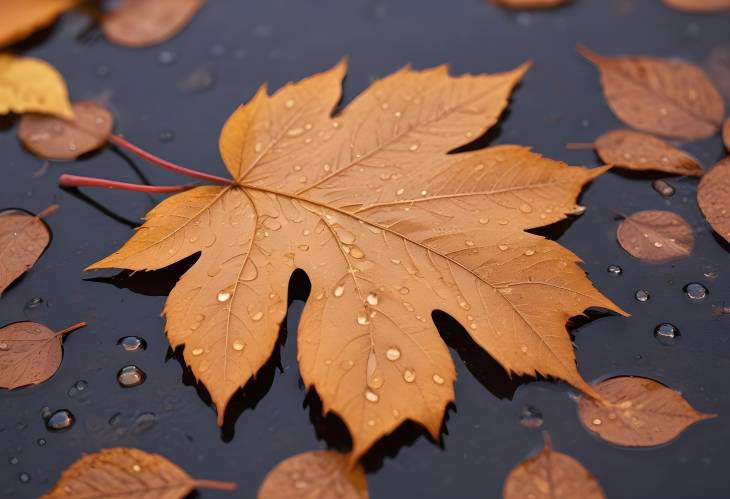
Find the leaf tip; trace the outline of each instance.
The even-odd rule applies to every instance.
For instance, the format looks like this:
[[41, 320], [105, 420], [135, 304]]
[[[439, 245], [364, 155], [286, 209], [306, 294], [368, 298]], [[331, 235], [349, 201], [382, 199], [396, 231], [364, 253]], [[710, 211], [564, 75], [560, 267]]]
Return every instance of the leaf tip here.
[[590, 62], [597, 65], [604, 57], [598, 54], [581, 44], [576, 45], [576, 51], [583, 57]]

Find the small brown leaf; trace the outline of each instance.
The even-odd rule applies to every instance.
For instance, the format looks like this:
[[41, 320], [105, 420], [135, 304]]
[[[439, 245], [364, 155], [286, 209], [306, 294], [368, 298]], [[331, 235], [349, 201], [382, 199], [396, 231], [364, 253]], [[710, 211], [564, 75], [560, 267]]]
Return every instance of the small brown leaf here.
[[543, 433], [545, 443], [542, 451], [535, 456], [526, 459], [513, 468], [505, 482], [503, 492], [503, 499], [604, 499], [605, 495], [597, 479], [575, 459], [565, 454], [553, 451], [549, 434]]
[[492, 3], [501, 7], [512, 9], [540, 9], [556, 7], [567, 4], [570, 0], [491, 0]]
[[724, 115], [724, 102], [715, 87], [700, 68], [683, 61], [645, 57], [608, 57], [599, 55], [583, 47], [578, 47], [579, 53], [598, 67], [606, 100], [617, 117], [629, 126], [652, 133], [689, 140], [706, 138], [717, 132]]
[[236, 488], [236, 483], [193, 479], [183, 470], [160, 455], [143, 452], [138, 448], [117, 448], [103, 449], [99, 452], [83, 456], [64, 471], [53, 489], [43, 496], [42, 499], [80, 498], [89, 499], [114, 497], [120, 499], [158, 498], [167, 499], [176, 499], [183, 498], [196, 488], [205, 488], [231, 491]]
[[724, 123], [722, 133], [723, 142], [725, 147], [729, 152], [730, 150], [730, 118], [728, 118]]
[[62, 355], [61, 339], [63, 335], [86, 325], [85, 321], [55, 333], [43, 325], [31, 322], [18, 322], [0, 328], [0, 387], [12, 390], [25, 385], [38, 384], [52, 377], [60, 366]]
[[704, 13], [717, 12], [730, 9], [730, 0], [663, 0], [666, 5], [677, 10], [688, 12]]
[[38, 0], [10, 1], [6, 0], [0, 2], [0, 40], [0, 46], [6, 46], [22, 39], [36, 31], [49, 25], [63, 12], [77, 4], [81, 0]]
[[12, 112], [19, 114], [29, 112], [45, 113], [69, 118], [73, 116], [64, 79], [60, 73], [50, 64], [42, 60], [33, 58], [16, 56], [11, 54], [0, 54], [0, 115]]
[[50, 241], [50, 233], [46, 225], [41, 219], [57, 210], [59, 205], [51, 205], [36, 216], [19, 210], [8, 210], [0, 212], [0, 256], [0, 296], [9, 285], [29, 269], [41, 255]]
[[694, 244], [694, 239], [692, 229], [682, 217], [672, 212], [660, 210], [647, 210], [635, 213], [625, 218], [619, 226], [617, 232], [617, 237], [620, 244], [628, 253], [639, 259], [654, 262], [662, 262], [690, 255]]
[[726, 157], [711, 168], [708, 172], [701, 180], [698, 187], [697, 195], [698, 203], [705, 217], [715, 231], [728, 242], [730, 243], [730, 157]]
[[257, 499], [302, 499], [306, 498], [331, 499], [368, 499], [368, 493], [366, 479], [363, 467], [358, 464], [352, 469], [348, 455], [333, 451], [313, 451], [296, 455], [286, 459], [280, 463], [269, 472], [262, 483], [257, 494]]
[[595, 145], [597, 153], [603, 161], [614, 166], [634, 170], [655, 170], [680, 175], [701, 176], [704, 171], [695, 158], [681, 150], [664, 141], [647, 134], [626, 129], [607, 132], [596, 140]]
[[72, 105], [74, 116], [71, 120], [40, 114], [27, 114], [22, 117], [18, 132], [18, 136], [23, 145], [32, 153], [41, 158], [52, 160], [71, 160], [103, 146], [112, 130], [113, 126], [113, 118], [110, 112], [102, 106], [92, 101], [80, 101]]
[[651, 446], [667, 443], [676, 437], [689, 426], [699, 421], [716, 417], [716, 415], [698, 412], [688, 404], [681, 394], [651, 379], [631, 376], [619, 376], [602, 381], [594, 386], [604, 399], [600, 402], [582, 395], [578, 400], [579, 417], [585, 426], [605, 441], [624, 446]]
[[102, 28], [107, 38], [114, 43], [128, 47], [145, 47], [161, 43], [171, 38], [184, 28], [196, 13], [204, 4], [206, 0], [122, 0], [117, 7], [102, 19]]

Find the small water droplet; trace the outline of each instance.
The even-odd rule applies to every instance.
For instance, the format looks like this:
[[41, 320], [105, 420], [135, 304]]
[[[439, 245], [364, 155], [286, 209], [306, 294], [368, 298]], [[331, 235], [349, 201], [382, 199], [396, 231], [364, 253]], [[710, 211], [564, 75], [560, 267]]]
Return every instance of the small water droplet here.
[[522, 353], [527, 353], [528, 349], [529, 348], [525, 345], [521, 345], [520, 349]]
[[43, 298], [39, 297], [35, 297], [33, 298], [32, 298], [26, 303], [25, 308], [31, 310], [40, 307], [44, 302]]
[[4, 342], [0, 342], [0, 351], [6, 351], [10, 348], [8, 344]]
[[16, 465], [19, 463], [19, 459], [17, 457], [13, 456], [14, 457], [10, 457], [8, 461], [10, 465]]
[[368, 312], [364, 310], [360, 310], [357, 314], [357, 324], [362, 325], [366, 325], [370, 323], [367, 313]]
[[498, 247], [501, 251], [505, 251], [509, 249], [509, 246], [505, 244], [502, 244], [498, 245]]
[[653, 182], [652, 186], [656, 192], [658, 192], [661, 196], [666, 197], [672, 197], [675, 193], [675, 188], [664, 180], [658, 179]]
[[698, 301], [703, 299], [708, 295], [708, 290], [703, 285], [699, 283], [694, 282], [688, 284], [684, 287], [684, 291], [689, 298], [694, 301]]
[[258, 321], [262, 319], [264, 315], [263, 312], [260, 311], [251, 316], [251, 319], [254, 321]]
[[379, 396], [374, 392], [370, 390], [366, 390], [365, 395], [365, 397], [368, 401], [373, 403], [378, 402], [379, 398]]
[[61, 409], [54, 412], [46, 419], [45, 424], [47, 429], [55, 431], [59, 431], [68, 429], [72, 427], [75, 421], [75, 418], [71, 412], [65, 409]]
[[336, 287], [333, 293], [335, 297], [341, 297], [344, 293], [344, 286], [341, 285]]
[[656, 247], [659, 248], [663, 247], [663, 243], [660, 241], [656, 241], [652, 244]]
[[672, 324], [668, 323], [663, 323], [656, 326], [654, 333], [655, 338], [661, 343], [667, 345], [671, 345], [680, 335], [678, 328]]
[[237, 340], [233, 342], [232, 347], [235, 351], [242, 351], [245, 347], [245, 343], [241, 341]]
[[641, 289], [636, 291], [635, 295], [635, 299], [640, 302], [647, 302], [650, 298], [650, 294], [647, 290]]
[[367, 425], [370, 427], [374, 427], [375, 425], [375, 420], [371, 419], [367, 421]]
[[164, 130], [159, 133], [158, 138], [160, 142], [170, 142], [174, 140], [175, 138], [175, 132], [170, 130]]
[[401, 354], [400, 350], [394, 347], [390, 347], [386, 352], [386, 358], [391, 361], [395, 361], [399, 359], [401, 355]]
[[436, 372], [432, 377], [433, 382], [439, 385], [445, 384], [444, 383], [445, 379], [438, 374]]
[[171, 65], [177, 60], [177, 56], [175, 52], [168, 50], [162, 50], [158, 55], [158, 62], [163, 65]]
[[533, 249], [528, 249], [524, 251], [524, 255], [529, 256], [530, 256], [534, 255], [536, 251]]
[[533, 208], [528, 204], [522, 204], [519, 209], [520, 209], [520, 211], [527, 214], [527, 213], [531, 213], [533, 210]]
[[602, 424], [602, 420], [598, 418], [596, 418], [592, 420], [592, 424], [598, 426]]
[[217, 300], [222, 303], [223, 303], [229, 300], [231, 296], [231, 293], [227, 291], [220, 291], [217, 296]]
[[39, 447], [42, 447], [46, 445], [47, 443], [47, 441], [43, 438], [39, 438], [36, 442]]
[[139, 473], [141, 470], [141, 466], [139, 464], [135, 464], [132, 466], [132, 470], [137, 473]]
[[144, 412], [137, 416], [133, 423], [132, 430], [135, 433], [141, 433], [146, 431], [152, 428], [156, 425], [157, 419], [157, 414], [150, 412]]
[[374, 293], [370, 293], [366, 298], [367, 303], [372, 306], [378, 305], [379, 300], [377, 295]]
[[80, 393], [85, 391], [88, 386], [88, 382], [85, 380], [78, 380], [68, 389], [67, 394], [70, 397], [77, 397]]
[[543, 424], [543, 416], [540, 410], [532, 406], [529, 405], [524, 407], [519, 416], [520, 425], [526, 428], [531, 429], [535, 429], [540, 428]]
[[354, 365], [354, 363], [352, 360], [348, 359], [347, 360], [343, 360], [340, 364], [340, 366], [343, 368], [341, 369], [347, 370], [351, 369]]
[[133, 387], [140, 385], [145, 381], [146, 375], [139, 367], [132, 365], [122, 367], [117, 375], [118, 382], [121, 386], [126, 388]]
[[287, 109], [290, 109], [294, 107], [295, 103], [296, 102], [292, 99], [289, 99], [285, 101], [285, 104], [284, 104]]
[[417, 149], [421, 146], [420, 145], [419, 143], [414, 143], [409, 146], [409, 150], [413, 152], [414, 151], [419, 150]]
[[120, 338], [117, 342], [117, 345], [121, 345], [124, 351], [131, 352], [140, 351], [145, 350], [147, 346], [146, 341], [142, 338], [138, 336], [128, 336]]
[[192, 353], [193, 356], [198, 356], [202, 354], [203, 354], [204, 350], [203, 348], [194, 348], [191, 353]]
[[607, 272], [613, 276], [617, 276], [621, 275], [623, 271], [621, 267], [617, 265], [609, 265], [607, 268]]
[[21, 472], [18, 476], [19, 481], [22, 483], [28, 483], [31, 481], [31, 477], [29, 473], [25, 472]]
[[405, 302], [404, 300], [403, 305], [404, 307], [407, 311], [412, 312], [416, 309], [408, 302]]
[[406, 369], [403, 373], [403, 378], [407, 383], [411, 383], [415, 381], [416, 376], [415, 372], [409, 369]]
[[364, 257], [364, 253], [361, 249], [356, 246], [351, 246], [350, 249], [350, 256], [351, 256], [356, 259], [360, 259]]

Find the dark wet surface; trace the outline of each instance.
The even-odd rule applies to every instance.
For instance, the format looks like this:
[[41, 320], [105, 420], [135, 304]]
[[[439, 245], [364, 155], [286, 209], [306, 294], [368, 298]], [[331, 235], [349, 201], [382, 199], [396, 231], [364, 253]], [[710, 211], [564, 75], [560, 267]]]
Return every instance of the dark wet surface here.
[[[504, 12], [478, 0], [365, 1], [281, 0], [266, 2], [214, 1], [204, 8], [184, 34], [161, 46], [142, 50], [117, 49], [98, 37], [81, 16], [69, 15], [53, 29], [24, 45], [25, 53], [49, 60], [65, 74], [73, 99], [96, 98], [109, 104], [117, 120], [117, 130], [136, 143], [170, 160], [217, 174], [225, 174], [217, 150], [218, 130], [228, 114], [264, 81], [273, 88], [329, 67], [345, 54], [351, 59], [344, 100], [349, 101], [371, 81], [409, 63], [420, 68], [448, 62], [454, 73], [504, 71], [529, 58], [534, 62], [492, 142], [532, 145], [537, 152], [575, 164], [597, 165], [593, 152], [565, 150], [566, 142], [589, 142], [602, 132], [619, 126], [602, 99], [595, 70], [575, 53], [576, 42], [605, 53], [641, 53], [704, 62], [713, 48], [730, 42], [728, 15], [694, 16], [666, 10], [659, 1], [579, 0], [567, 8], [535, 14]], [[295, 324], [309, 286], [302, 274], [292, 281], [292, 303], [280, 349], [253, 385], [237, 396], [221, 432], [205, 391], [196, 389], [191, 376], [169, 350], [159, 313], [173, 281], [192, 261], [151, 275], [110, 277], [114, 272], [83, 274], [82, 267], [109, 253], [130, 236], [132, 227], [161, 197], [87, 189], [81, 194], [55, 187], [60, 172], [162, 184], [179, 183], [180, 177], [123, 156], [111, 148], [77, 162], [49, 166], [21, 149], [12, 120], [4, 120], [0, 141], [3, 178], [0, 206], [39, 211], [56, 201], [62, 208], [48, 218], [54, 240], [36, 266], [0, 299], [0, 324], [23, 320], [41, 321], [57, 331], [83, 319], [90, 325], [65, 337], [63, 363], [55, 377], [40, 386], [0, 393], [0, 497], [35, 497], [52, 486], [62, 470], [84, 453], [111, 446], [131, 446], [163, 454], [197, 477], [238, 481], [237, 497], [252, 497], [266, 472], [281, 460], [296, 453], [327, 446], [346, 448], [349, 437], [333, 418], [320, 418], [317, 398], [304, 394], [296, 365]], [[542, 445], [534, 414], [539, 414], [556, 447], [580, 460], [601, 482], [609, 498], [729, 497], [730, 395], [730, 317], [712, 313], [730, 304], [730, 268], [727, 249], [712, 234], [695, 204], [696, 179], [669, 179], [677, 194], [665, 200], [651, 186], [654, 175], [626, 175], [613, 172], [598, 178], [582, 197], [587, 213], [550, 231], [585, 260], [585, 268], [598, 288], [633, 316], [599, 318], [574, 330], [580, 371], [589, 381], [619, 374], [645, 375], [681, 391], [694, 407], [721, 415], [691, 428], [669, 445], [643, 450], [622, 449], [599, 441], [581, 427], [566, 385], [507, 379], [497, 364], [471, 344], [462, 330], [440, 317], [459, 372], [455, 409], [449, 412], [441, 447], [429, 441], [414, 424], [381, 444], [365, 459], [372, 498], [498, 498], [508, 469]], [[616, 212], [629, 213], [644, 209], [669, 209], [682, 215], [695, 229], [696, 245], [693, 257], [662, 265], [643, 264], [623, 252], [615, 241]], [[722, 156], [720, 140], [716, 137], [687, 147], [707, 168]], [[42, 415], [44, 407], [69, 410], [76, 420], [68, 430], [49, 431]], [[117, 373], [129, 364], [146, 372], [146, 382], [130, 389], [119, 386]], [[682, 333], [669, 344], [657, 341], [653, 332], [659, 323], [673, 323]], [[148, 348], [130, 352], [116, 343], [125, 336], [144, 337]], [[690, 300], [682, 288], [695, 281], [710, 290], [703, 300]], [[200, 497], [230, 497], [223, 492], [200, 491]], [[650, 293], [646, 303], [634, 299], [640, 288]], [[613, 263], [624, 271], [614, 276], [605, 270]]]

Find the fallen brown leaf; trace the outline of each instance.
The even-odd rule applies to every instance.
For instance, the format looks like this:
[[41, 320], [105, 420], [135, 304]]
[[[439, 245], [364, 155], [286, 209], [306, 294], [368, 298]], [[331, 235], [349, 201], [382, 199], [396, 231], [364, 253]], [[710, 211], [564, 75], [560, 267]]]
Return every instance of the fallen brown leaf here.
[[4, 0], [0, 2], [0, 48], [23, 39], [34, 32], [51, 24], [63, 12], [78, 4], [81, 0], [24, 0], [20, 1]]
[[677, 10], [688, 12], [696, 12], [703, 13], [718, 12], [730, 9], [730, 0], [662, 0], [666, 5]]
[[660, 210], [648, 210], [635, 213], [623, 219], [617, 230], [617, 238], [623, 249], [633, 256], [642, 260], [654, 262], [662, 262], [677, 258], [685, 257], [691, 254], [694, 244], [694, 238], [691, 226], [680, 216], [672, 212]]
[[717, 90], [701, 69], [691, 64], [676, 60], [645, 57], [608, 57], [597, 54], [584, 47], [578, 47], [579, 53], [599, 68], [606, 101], [616, 116], [629, 126], [652, 133], [689, 140], [706, 138], [716, 133], [722, 122], [724, 114], [724, 102]]
[[365, 499], [369, 498], [365, 474], [361, 465], [351, 466], [348, 455], [333, 451], [313, 451], [296, 455], [286, 459], [280, 463], [269, 472], [262, 483], [257, 494], [257, 499], [302, 499], [307, 498], [330, 499]]
[[65, 470], [52, 490], [43, 495], [41, 499], [77, 499], [82, 498], [87, 499], [115, 497], [121, 499], [179, 499], [185, 497], [195, 488], [205, 488], [231, 491], [236, 489], [236, 483], [193, 479], [183, 470], [160, 455], [143, 452], [137, 448], [107, 448], [95, 453], [85, 455]]
[[595, 145], [596, 150], [602, 161], [617, 167], [635, 170], [653, 170], [680, 175], [701, 176], [703, 172], [701, 165], [690, 155], [664, 141], [644, 133], [625, 129], [607, 132], [596, 140]]
[[726, 241], [730, 243], [730, 157], [726, 157], [711, 168], [705, 176], [700, 181], [697, 192], [697, 200], [703, 214], [714, 230]]
[[535, 9], [550, 8], [565, 5], [572, 0], [491, 0], [492, 3], [501, 7], [513, 9]]
[[43, 60], [6, 54], [0, 54], [0, 114], [33, 112], [51, 114], [68, 118], [73, 117], [65, 82], [61, 74], [52, 66]]
[[730, 118], [728, 118], [724, 123], [722, 133], [723, 142], [726, 149], [726, 150], [730, 151]]
[[0, 387], [12, 390], [27, 385], [38, 384], [52, 377], [59, 368], [62, 357], [62, 349], [61, 342], [62, 336], [86, 325], [84, 321], [58, 332], [53, 332], [45, 326], [34, 322], [17, 322], [0, 328]]
[[651, 446], [666, 443], [678, 436], [687, 427], [699, 421], [716, 417], [716, 415], [698, 412], [688, 404], [681, 394], [651, 379], [629, 376], [612, 377], [593, 386], [604, 398], [603, 403], [581, 395], [578, 401], [579, 416], [585, 427], [607, 441], [622, 446]]
[[503, 490], [503, 499], [604, 499], [605, 495], [597, 479], [576, 460], [570, 456], [554, 451], [548, 434], [544, 432], [544, 449], [537, 455], [526, 459], [513, 468], [505, 482]]
[[201, 7], [205, 4], [206, 0], [121, 0], [115, 9], [102, 18], [102, 28], [105, 35], [109, 40], [119, 45], [130, 47], [145, 47], [161, 43], [171, 38], [183, 29]]
[[58, 210], [58, 205], [51, 205], [36, 216], [19, 210], [7, 210], [0, 212], [0, 261], [0, 296], [9, 285], [29, 269], [41, 255], [50, 241], [50, 233], [42, 218]]
[[239, 107], [224, 125], [219, 142], [222, 157], [233, 178], [231, 185], [199, 187], [168, 198], [147, 214], [146, 222], [122, 248], [89, 268], [158, 269], [202, 251], [199, 261], [178, 281], [165, 306], [167, 336], [174, 347], [184, 345], [184, 359], [211, 394], [222, 425], [225, 408], [234, 393], [251, 378], [272, 355], [286, 310], [287, 285], [296, 268], [306, 271], [313, 285], [297, 334], [300, 369], [306, 387], [317, 389], [325, 411], [338, 413], [353, 435], [353, 460], [408, 419], [424, 425], [435, 438], [440, 434], [445, 407], [454, 399], [455, 364], [431, 320], [432, 310], [442, 310], [461, 322], [474, 340], [512, 373], [558, 377], [583, 390], [591, 390], [576, 369], [572, 344], [565, 328], [565, 319], [592, 306], [621, 310], [592, 287], [570, 250], [524, 230], [554, 223], [573, 210], [581, 187], [606, 170], [566, 166], [515, 145], [450, 155], [446, 152], [475, 140], [496, 122], [527, 66], [501, 74], [451, 77], [444, 66], [422, 71], [405, 68], [371, 86], [334, 119], [330, 115], [340, 96], [344, 63], [331, 70], [285, 86], [270, 97], [264, 86], [247, 105]]
[[74, 117], [70, 120], [42, 114], [25, 114], [21, 119], [18, 136], [22, 144], [31, 152], [40, 158], [52, 160], [68, 160], [75, 159], [84, 154], [99, 148], [106, 144], [107, 139], [113, 128], [113, 118], [110, 112], [104, 107], [92, 101], [80, 101], [72, 104]]

